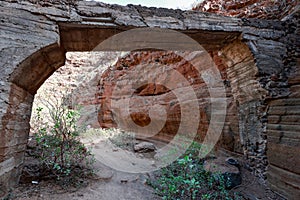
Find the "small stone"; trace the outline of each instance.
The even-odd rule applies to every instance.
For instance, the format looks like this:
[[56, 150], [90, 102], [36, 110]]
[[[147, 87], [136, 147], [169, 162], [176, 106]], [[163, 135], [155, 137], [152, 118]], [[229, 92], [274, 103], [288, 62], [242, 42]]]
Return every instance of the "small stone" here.
[[137, 152], [141, 153], [152, 152], [156, 150], [156, 148], [154, 144], [149, 142], [142, 142], [140, 143], [135, 145], [134, 147], [134, 151]]

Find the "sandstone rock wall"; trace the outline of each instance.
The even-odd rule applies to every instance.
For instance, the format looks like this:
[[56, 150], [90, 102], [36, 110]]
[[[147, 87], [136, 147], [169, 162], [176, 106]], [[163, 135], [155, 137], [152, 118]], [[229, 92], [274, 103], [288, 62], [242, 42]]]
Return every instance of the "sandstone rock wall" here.
[[[134, 52], [123, 58], [118, 60], [118, 62], [104, 73], [99, 82], [99, 97], [100, 101], [99, 118], [99, 122], [102, 127], [109, 128], [118, 126], [115, 114], [111, 107], [111, 99], [122, 98], [122, 96], [115, 96], [113, 93], [119, 83], [117, 82], [124, 82], [120, 93], [127, 94], [132, 88], [130, 81], [140, 79], [141, 74], [134, 72], [137, 67], [141, 65], [150, 68], [144, 70], [144, 74], [152, 74], [154, 69], [149, 66], [157, 64], [159, 68], [170, 67], [171, 69], [164, 71], [164, 76], [158, 75], [153, 81], [161, 84], [150, 83], [143, 85], [135, 90], [130, 99], [130, 115], [121, 117], [125, 119], [131, 118], [137, 124], [141, 126], [145, 126], [152, 122], [161, 120], [159, 115], [153, 116], [150, 120], [149, 113], [151, 108], [155, 105], [159, 105], [166, 111], [167, 115], [166, 123], [162, 129], [153, 137], [166, 141], [170, 141], [176, 134], [182, 119], [181, 116], [181, 103], [172, 91], [182, 87], [182, 88], [190, 86], [196, 92], [199, 108], [200, 122], [196, 139], [202, 142], [206, 135], [210, 121], [211, 114], [210, 95], [206, 84], [199, 76], [199, 72], [187, 61], [175, 52], [145, 52]], [[237, 107], [232, 94], [230, 85], [228, 85], [226, 94], [228, 103], [228, 110], [223, 135], [220, 141], [223, 147], [231, 151], [242, 153], [241, 146], [239, 141]], [[165, 87], [170, 82], [176, 83], [176, 74], [172, 73], [172, 69], [179, 71], [185, 78], [189, 84], [184, 86], [177, 86], [177, 88], [170, 89]], [[218, 57], [217, 52], [212, 52], [211, 56], [215, 61], [222, 75], [222, 79], [225, 83], [227, 79], [227, 68], [222, 59]], [[129, 74], [134, 74], [130, 76], [125, 76]]]
[[267, 156], [270, 163], [267, 175], [270, 185], [274, 189], [280, 192], [290, 199], [295, 199], [300, 197], [300, 186], [299, 188], [300, 178], [299, 167], [300, 163], [299, 154], [300, 150], [299, 146], [300, 136], [300, 85], [300, 40], [298, 39], [300, 35], [300, 17], [298, 12], [297, 17], [290, 19], [291, 24], [288, 33], [288, 37], [281, 41], [287, 45], [287, 56], [283, 58], [284, 64], [282, 75], [272, 77], [274, 82], [270, 82], [269, 87], [289, 87], [289, 94], [284, 98], [269, 100], [267, 114], [267, 125], [266, 132], [268, 140], [268, 147]]
[[[292, 200], [300, 195], [299, 190], [299, 173], [294, 166], [298, 164], [299, 160], [296, 154], [300, 153], [299, 144], [299, 140], [297, 131], [300, 123], [294, 118], [299, 118], [298, 107], [299, 107], [298, 96], [298, 92], [299, 84], [298, 80], [299, 58], [300, 53], [299, 44], [300, 46], [299, 37], [299, 9], [298, 12], [293, 14], [293, 19], [289, 15], [283, 22], [285, 27], [286, 37], [281, 37], [274, 41], [259, 39], [251, 35], [252, 40], [248, 43], [256, 60], [259, 71], [261, 86], [268, 91], [265, 101], [261, 103], [261, 110], [260, 125], [262, 137], [267, 139], [267, 158], [269, 163], [267, 171], [267, 179], [270, 186]], [[257, 158], [265, 160], [264, 156], [258, 155]], [[272, 61], [268, 62], [262, 61], [267, 58]], [[288, 133], [291, 131], [293, 132], [293, 137]]]
[[204, 0], [199, 4], [192, 9], [197, 10], [204, 12], [208, 12], [215, 13], [222, 15], [235, 17], [242, 18], [258, 18], [278, 20], [283, 18], [290, 13], [294, 11], [297, 4], [300, 3], [296, 0]]

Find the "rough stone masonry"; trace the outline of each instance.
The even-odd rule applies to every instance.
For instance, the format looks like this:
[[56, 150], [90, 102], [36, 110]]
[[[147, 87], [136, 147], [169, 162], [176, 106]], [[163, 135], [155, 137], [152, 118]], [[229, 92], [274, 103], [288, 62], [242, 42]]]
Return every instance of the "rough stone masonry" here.
[[[148, 27], [177, 30], [191, 37], [209, 51], [219, 52], [227, 67], [226, 71], [233, 100], [237, 106], [236, 110], [238, 118], [238, 139], [241, 144], [244, 154], [255, 174], [263, 179], [267, 177], [266, 181], [272, 188], [288, 198], [295, 199], [300, 196], [300, 161], [299, 156], [300, 146], [300, 55], [299, 8], [281, 21], [272, 21], [252, 19], [241, 19], [225, 17], [193, 11], [185, 11], [156, 8], [149, 8], [131, 5], [126, 6], [108, 5], [98, 2], [72, 1], [47, 1], [5, 0], [0, 2], [0, 64], [1, 68], [0, 81], [0, 197], [5, 196], [10, 188], [17, 184], [21, 169], [29, 131], [29, 123], [32, 104], [36, 91], [53, 72], [65, 63], [65, 53], [69, 51], [90, 51], [98, 44], [104, 40], [116, 34], [133, 28]], [[126, 47], [120, 46], [117, 50], [126, 50]]]

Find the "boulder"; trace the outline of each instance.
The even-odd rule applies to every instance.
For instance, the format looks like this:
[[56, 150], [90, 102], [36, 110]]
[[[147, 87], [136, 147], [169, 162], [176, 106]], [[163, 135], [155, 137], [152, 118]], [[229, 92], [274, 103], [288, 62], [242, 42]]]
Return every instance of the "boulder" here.
[[149, 142], [142, 142], [140, 143], [135, 145], [134, 147], [134, 151], [137, 152], [141, 153], [152, 152], [156, 150], [156, 148], [154, 144]]

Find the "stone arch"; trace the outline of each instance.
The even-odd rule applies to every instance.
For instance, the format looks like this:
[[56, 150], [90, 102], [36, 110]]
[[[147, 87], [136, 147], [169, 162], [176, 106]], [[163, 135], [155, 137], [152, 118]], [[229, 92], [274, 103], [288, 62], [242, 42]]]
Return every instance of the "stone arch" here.
[[[0, 197], [5, 195], [9, 188], [17, 183], [20, 167], [23, 161], [23, 157], [29, 126], [29, 120], [31, 112], [31, 105], [36, 91], [39, 87], [59, 66], [63, 65], [66, 51], [90, 51], [100, 42], [116, 33], [137, 27], [155, 27], [171, 29], [180, 31], [190, 36], [206, 48], [212, 50], [224, 50], [223, 56], [228, 62], [228, 69], [233, 76], [239, 76], [238, 70], [242, 74], [247, 69], [239, 68], [239, 60], [235, 60], [231, 53], [235, 47], [239, 46], [247, 51], [244, 55], [249, 55], [249, 48], [252, 54], [248, 64], [258, 70], [251, 71], [255, 74], [248, 82], [255, 91], [253, 95], [247, 95], [254, 99], [243, 98], [246, 93], [242, 88], [233, 84], [232, 88], [237, 94], [235, 98], [239, 104], [237, 110], [240, 115], [239, 122], [239, 132], [243, 138], [251, 137], [257, 133], [263, 136], [267, 132], [276, 136], [278, 127], [274, 125], [267, 127], [265, 107], [264, 103], [270, 104], [273, 108], [268, 112], [272, 114], [272, 119], [275, 124], [282, 113], [288, 113], [285, 111], [286, 101], [290, 105], [299, 105], [298, 85], [299, 81], [297, 77], [293, 79], [292, 87], [288, 86], [291, 69], [299, 65], [299, 56], [297, 57], [299, 36], [297, 22], [297, 12], [294, 19], [284, 22], [236, 19], [196, 12], [148, 8], [132, 5], [125, 7], [94, 2], [79, 1], [72, 5], [55, 4], [50, 8], [35, 4], [6, 0], [0, 2], [1, 19], [0, 24], [3, 29], [0, 36], [0, 64], [1, 68], [0, 81], [0, 122]], [[299, 170], [295, 173], [287, 172], [295, 168], [279, 169], [275, 161], [277, 158], [274, 154], [270, 156], [273, 162], [269, 180], [280, 190], [285, 190], [285, 184], [291, 185], [289, 191], [299, 194], [299, 179], [284, 180], [280, 177], [290, 177], [295, 174], [299, 176]], [[246, 150], [256, 149], [260, 139], [260, 135], [251, 142], [244, 153], [250, 160], [257, 155]], [[266, 98], [285, 98], [294, 92], [295, 99], [291, 98], [285, 101], [264, 102], [265, 90], [269, 92]], [[299, 139], [293, 139], [294, 153], [299, 149]], [[254, 165], [257, 174], [264, 174], [264, 170]], [[284, 129], [278, 132], [290, 133], [290, 127], [282, 126]], [[297, 118], [286, 116], [287, 121], [297, 122]], [[288, 159], [281, 153], [280, 160], [284, 162]], [[276, 151], [276, 138], [273, 142], [273, 151]], [[295, 106], [296, 111], [290, 114], [297, 113], [300, 107]], [[295, 56], [298, 60], [297, 64], [293, 64]], [[281, 176], [274, 178], [279, 170]], [[273, 73], [278, 74], [280, 77], [273, 77]], [[283, 144], [280, 148], [287, 149]], [[251, 125], [256, 128], [250, 130]], [[293, 47], [289, 50], [287, 46]]]
[[[9, 76], [10, 87], [9, 100], [10, 104], [7, 109], [2, 121], [2, 129], [1, 133], [5, 140], [2, 140], [4, 148], [2, 152], [2, 164], [5, 168], [0, 175], [3, 175], [2, 179], [7, 183], [12, 183], [4, 186], [4, 188], [13, 186], [17, 182], [23, 160], [23, 154], [26, 147], [28, 133], [30, 128], [29, 123], [31, 112], [32, 103], [37, 90], [43, 83], [50, 76], [60, 67], [64, 64], [66, 51], [84, 51], [91, 50], [104, 39], [124, 30], [115, 31], [115, 29], [91, 29], [84, 26], [77, 25], [75, 26], [59, 24], [60, 34], [60, 44], [56, 43], [41, 48], [22, 61]], [[233, 59], [234, 61], [228, 61], [227, 66], [233, 68], [237, 63], [241, 63], [244, 58], [240, 60], [234, 60], [231, 50], [238, 46], [246, 49], [248, 54], [249, 48], [236, 37], [241, 33], [235, 32], [201, 31], [194, 32], [187, 31], [185, 34], [195, 39], [207, 49], [211, 51], [224, 50], [225, 59]], [[206, 36], [210, 34], [215, 34], [214, 39], [214, 43], [207, 43]], [[241, 97], [237, 96], [233, 98], [240, 102]], [[241, 92], [240, 87], [235, 87], [236, 92]], [[251, 67], [256, 67], [254, 63]], [[89, 38], [87, 42], [86, 37]]]
[[[65, 53], [68, 51], [84, 51], [91, 50], [101, 41], [113, 35], [122, 31], [122, 30], [115, 31], [115, 29], [91, 29], [84, 26], [77, 25], [71, 26], [72, 25], [59, 24], [60, 34], [60, 45], [58, 42], [41, 48], [27, 57], [17, 65], [13, 71], [9, 76], [10, 89], [8, 101], [9, 105], [3, 118], [1, 136], [6, 139], [1, 141], [2, 148], [0, 154], [2, 165], [1, 179], [5, 182], [13, 184], [4, 187], [11, 187], [17, 182], [23, 160], [23, 154], [26, 146], [28, 134], [30, 128], [29, 123], [31, 112], [32, 103], [36, 92], [46, 79], [52, 75], [55, 71], [65, 63]], [[211, 32], [215, 33], [214, 39], [216, 39], [213, 44], [204, 41], [206, 37], [210, 32], [201, 30], [196, 33], [194, 31], [184, 33], [195, 39], [207, 49], [214, 51], [233, 41], [239, 34], [238, 32]], [[86, 37], [91, 38], [95, 38], [87, 42]], [[227, 37], [227, 41], [223, 40]]]
[[18, 65], [17, 69], [11, 74], [9, 81], [33, 95], [34, 95], [39, 87], [43, 84], [45, 80], [49, 77], [60, 67], [65, 64], [65, 50], [57, 44], [52, 44], [41, 49], [34, 53], [28, 57]]
[[[58, 68], [64, 64], [65, 60], [65, 53], [63, 49], [56, 44], [53, 44], [45, 47], [34, 53], [28, 57], [18, 65], [9, 78], [10, 90], [8, 97], [7, 108], [2, 120], [0, 136], [1, 137], [0, 150], [0, 162], [3, 162], [0, 166], [0, 171], [1, 180], [0, 185], [5, 191], [5, 188], [15, 185], [19, 177], [22, 162], [23, 162], [24, 151], [27, 143], [30, 127], [29, 123], [31, 114], [31, 109], [34, 97], [37, 90], [50, 75]], [[9, 183], [9, 185], [2, 185], [5, 183]]]

